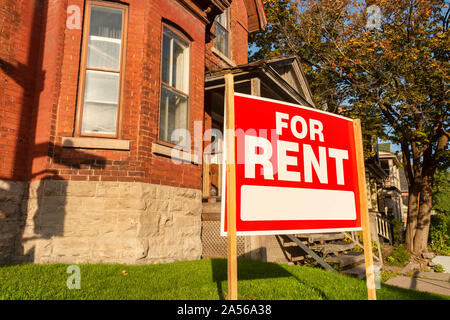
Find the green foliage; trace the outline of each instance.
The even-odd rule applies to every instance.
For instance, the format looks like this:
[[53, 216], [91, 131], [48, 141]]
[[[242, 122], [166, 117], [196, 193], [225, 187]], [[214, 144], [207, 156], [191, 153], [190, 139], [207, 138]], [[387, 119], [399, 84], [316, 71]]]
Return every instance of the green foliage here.
[[[68, 265], [28, 265], [0, 266], [0, 300], [95, 300], [121, 300], [125, 299], [154, 300], [213, 300], [226, 299], [227, 285], [227, 263], [225, 259], [204, 259], [202, 260], [140, 266], [125, 265], [80, 265], [81, 275], [81, 289], [70, 290], [65, 286], [69, 275], [66, 272]], [[367, 290], [365, 281], [316, 268], [294, 266], [238, 259], [238, 274], [239, 300], [278, 300], [367, 300]], [[382, 283], [381, 289], [377, 290], [377, 298], [383, 300], [432, 299], [449, 299], [450, 297], [387, 286]]]
[[401, 272], [399, 271], [382, 271], [381, 274], [381, 281], [384, 282], [388, 281], [388, 280], [396, 277], [397, 276], [401, 275]]
[[435, 182], [433, 200], [433, 210], [436, 212], [431, 217], [429, 236], [429, 247], [438, 254], [450, 255], [450, 171], [448, 170], [437, 171], [435, 178]]
[[392, 253], [391, 255], [386, 257], [386, 260], [387, 264], [397, 266], [404, 266], [406, 262], [410, 261], [411, 256], [409, 252], [407, 251], [403, 245], [399, 245]]
[[446, 255], [450, 255], [450, 217], [448, 213], [447, 214], [442, 212], [436, 211], [435, 215], [431, 216], [431, 221], [429, 235], [430, 240], [429, 241], [430, 245], [429, 246], [432, 250], [438, 254]]
[[395, 244], [399, 244], [403, 242], [404, 236], [404, 231], [403, 222], [399, 220], [392, 217], [390, 220], [391, 226], [392, 228], [393, 240]]
[[436, 264], [433, 266], [433, 270], [438, 273], [444, 273], [445, 271], [445, 270], [442, 265], [438, 264]]
[[[449, 31], [443, 28], [442, 20], [446, 5], [444, 1], [421, 2], [414, 5], [408, 0], [391, 1], [383, 0], [372, 1], [286, 0], [265, 0], [264, 5], [268, 22], [266, 30], [251, 35], [250, 40], [252, 45], [251, 59], [255, 60], [270, 56], [296, 54], [301, 60], [316, 102], [319, 107], [325, 106], [331, 112], [339, 111], [346, 115], [361, 118], [366, 137], [388, 137], [395, 142], [405, 139], [423, 147], [429, 145], [438, 138], [435, 124], [444, 122], [448, 111], [443, 84], [449, 81]], [[367, 28], [368, 16], [367, 9], [368, 5], [377, 5], [382, 11], [380, 28]], [[419, 111], [422, 118], [414, 116]]]
[[433, 205], [433, 209], [440, 212], [449, 214], [450, 210], [450, 170], [440, 170], [436, 171], [434, 183]]
[[429, 235], [429, 246], [432, 250], [438, 254], [446, 255], [450, 255], [450, 217], [448, 213], [444, 213], [436, 210], [436, 214], [431, 216], [431, 221]]

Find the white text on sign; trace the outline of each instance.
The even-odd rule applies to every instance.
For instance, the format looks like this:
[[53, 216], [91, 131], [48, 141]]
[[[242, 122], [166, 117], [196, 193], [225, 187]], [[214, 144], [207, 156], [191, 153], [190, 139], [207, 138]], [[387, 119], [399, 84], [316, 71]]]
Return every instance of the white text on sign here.
[[[318, 154], [316, 155], [311, 145], [304, 143], [300, 151], [300, 143], [278, 139], [277, 142], [277, 152], [276, 156], [278, 169], [278, 180], [285, 181], [299, 182], [303, 180], [305, 182], [313, 182], [313, 170], [314, 170], [321, 184], [328, 184], [329, 182], [327, 163], [327, 158], [333, 158], [336, 169], [336, 173], [335, 182], [339, 185], [345, 185], [344, 172], [344, 160], [349, 160], [349, 154], [348, 150], [323, 147], [318, 147]], [[271, 142], [266, 138], [249, 135], [245, 135], [245, 178], [255, 178], [256, 172], [256, 165], [261, 165], [264, 179], [270, 180], [274, 180], [274, 169], [271, 160], [274, 156]], [[276, 132], [279, 138], [283, 135], [284, 130], [290, 129], [294, 137], [299, 140], [305, 139], [309, 134], [309, 140], [316, 141], [325, 142], [323, 125], [321, 121], [313, 119], [309, 119], [309, 125], [303, 117], [296, 115], [290, 118], [287, 113], [275, 112], [276, 126]], [[298, 166], [298, 157], [287, 155], [287, 152], [303, 153], [303, 172], [288, 170], [288, 166]]]

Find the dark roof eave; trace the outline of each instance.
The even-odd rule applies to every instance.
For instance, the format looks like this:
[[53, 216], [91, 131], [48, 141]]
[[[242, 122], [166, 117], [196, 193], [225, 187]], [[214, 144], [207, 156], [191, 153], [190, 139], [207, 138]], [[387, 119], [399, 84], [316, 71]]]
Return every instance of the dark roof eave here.
[[[235, 75], [243, 75], [247, 74], [249, 78], [251, 78], [263, 74], [270, 80], [276, 83], [279, 87], [283, 89], [284, 93], [288, 95], [298, 103], [312, 108], [316, 108], [308, 102], [306, 98], [302, 96], [285, 80], [270, 66], [268, 62], [277, 61], [272, 58], [270, 59], [265, 59], [243, 65], [241, 65], [234, 67], [224, 68], [217, 71], [209, 72], [205, 73], [205, 85], [209, 82], [219, 82], [224, 84], [224, 74], [231, 73]], [[291, 59], [292, 57], [277, 58], [278, 60], [287, 59]]]
[[374, 163], [372, 159], [370, 159], [365, 161], [366, 168], [370, 170], [373, 173], [380, 179], [382, 180], [388, 177], [388, 175], [378, 164]]

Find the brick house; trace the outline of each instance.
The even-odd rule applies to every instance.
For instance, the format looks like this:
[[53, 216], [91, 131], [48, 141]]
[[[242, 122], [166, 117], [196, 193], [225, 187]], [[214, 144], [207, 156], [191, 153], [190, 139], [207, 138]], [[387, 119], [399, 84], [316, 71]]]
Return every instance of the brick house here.
[[195, 152], [179, 154], [185, 161], [175, 164], [170, 156], [176, 142], [171, 137], [175, 128], [186, 128], [193, 136], [195, 123], [202, 125], [204, 116], [204, 71], [247, 63], [247, 34], [265, 27], [265, 18], [261, 0], [133, 0], [115, 1], [71, 0], [0, 0], [0, 262], [93, 262], [151, 263], [201, 258], [202, 165], [194, 161]]
[[[202, 209], [221, 191], [214, 189], [215, 167], [202, 161], [207, 142], [195, 143], [195, 138], [213, 128], [223, 128], [223, 72], [233, 72], [237, 78], [235, 90], [313, 106], [311, 95], [298, 60], [291, 57], [248, 63], [248, 34], [264, 28], [266, 21], [261, 0], [125, 0], [121, 1], [83, 0], [0, 0], [0, 263], [23, 262], [50, 263], [154, 263], [198, 259], [202, 256]], [[245, 250], [249, 252], [262, 245], [250, 239]], [[177, 128], [185, 131], [192, 139], [177, 135]]]

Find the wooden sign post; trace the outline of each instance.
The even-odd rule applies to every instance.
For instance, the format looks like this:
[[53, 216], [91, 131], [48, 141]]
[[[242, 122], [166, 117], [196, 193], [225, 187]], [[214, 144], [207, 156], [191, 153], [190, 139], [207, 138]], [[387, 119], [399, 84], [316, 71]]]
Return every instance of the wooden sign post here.
[[234, 82], [232, 73], [225, 74], [225, 96], [226, 132], [226, 182], [227, 186], [226, 190], [227, 204], [227, 238], [228, 248], [227, 252], [228, 272], [228, 300], [237, 300], [238, 293], [237, 288], [237, 253], [236, 230], [236, 182], [235, 153], [235, 139], [234, 128], [235, 124], [234, 113]]
[[368, 293], [368, 300], [376, 300], [375, 281], [371, 239], [370, 220], [368, 211], [367, 198], [365, 174], [362, 134], [361, 127], [361, 123], [360, 119], [356, 119], [353, 121], [354, 125], [355, 145], [358, 170], [358, 180], [360, 199], [361, 223], [363, 235], [363, 240], [366, 276], [366, 282]]

